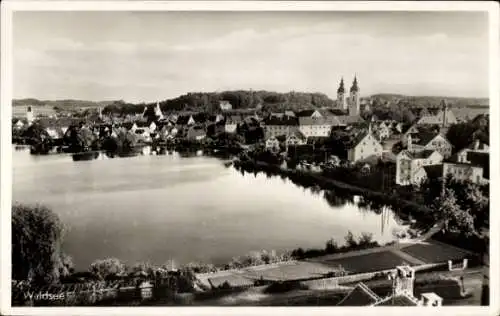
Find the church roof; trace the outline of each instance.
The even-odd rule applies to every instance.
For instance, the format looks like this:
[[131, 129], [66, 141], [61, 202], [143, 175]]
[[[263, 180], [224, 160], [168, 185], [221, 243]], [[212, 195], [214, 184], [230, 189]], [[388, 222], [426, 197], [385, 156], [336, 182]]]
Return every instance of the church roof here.
[[345, 91], [343, 78], [342, 78], [338, 89], [337, 92], [340, 93], [344, 93]]
[[350, 89], [351, 92], [358, 92], [359, 90], [358, 84], [356, 76], [355, 77], [353, 83], [353, 84]]

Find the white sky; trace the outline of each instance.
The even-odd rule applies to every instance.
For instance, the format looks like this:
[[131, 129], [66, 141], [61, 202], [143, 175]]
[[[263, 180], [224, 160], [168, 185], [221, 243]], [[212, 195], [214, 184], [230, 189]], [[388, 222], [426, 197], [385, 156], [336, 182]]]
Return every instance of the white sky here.
[[158, 12], [15, 12], [13, 20], [14, 98], [109, 100], [122, 99], [133, 102], [150, 101], [175, 97], [186, 92], [240, 89], [323, 92], [335, 99], [339, 80], [343, 75], [348, 88], [356, 72], [362, 95], [377, 93], [399, 93], [411, 95], [437, 95], [488, 97], [488, 22], [486, 13], [404, 12]]

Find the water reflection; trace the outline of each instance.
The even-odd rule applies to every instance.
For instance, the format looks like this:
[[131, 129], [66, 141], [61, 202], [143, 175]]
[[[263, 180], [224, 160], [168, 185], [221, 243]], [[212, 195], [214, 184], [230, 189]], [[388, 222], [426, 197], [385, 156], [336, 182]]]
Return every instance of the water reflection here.
[[[149, 261], [155, 264], [161, 264], [174, 257], [179, 263], [197, 261], [219, 263], [254, 250], [273, 249], [279, 252], [296, 248], [322, 248], [331, 237], [341, 245], [347, 232], [351, 231], [357, 236], [364, 232], [373, 233], [376, 240], [384, 243], [394, 239], [390, 232], [393, 227], [399, 227], [390, 209], [379, 215], [370, 210], [362, 210], [357, 204], [363, 205], [360, 199], [341, 190], [322, 190], [313, 182], [303, 187], [299, 178], [289, 179], [282, 175], [278, 177], [253, 170], [246, 172], [242, 169], [226, 168], [220, 159], [206, 157], [213, 153], [204, 153], [205, 157], [199, 157], [199, 151], [177, 152], [167, 149], [163, 150], [164, 156], [147, 158], [140, 153], [134, 158], [119, 159], [120, 155], [100, 152], [91, 163], [74, 162], [71, 155], [63, 154], [58, 155], [34, 156], [27, 151], [13, 151], [13, 200], [22, 203], [42, 203], [53, 209], [69, 229], [63, 247], [73, 258], [77, 268], [85, 270], [92, 261], [108, 257], [115, 257], [128, 262]], [[367, 209], [375, 206], [364, 203]]]

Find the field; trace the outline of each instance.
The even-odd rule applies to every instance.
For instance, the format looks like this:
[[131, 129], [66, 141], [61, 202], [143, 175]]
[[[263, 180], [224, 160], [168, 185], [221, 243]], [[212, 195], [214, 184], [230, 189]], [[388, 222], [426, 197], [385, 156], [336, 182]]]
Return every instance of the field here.
[[410, 255], [427, 263], [434, 263], [445, 262], [449, 260], [459, 260], [468, 257], [468, 253], [459, 249], [452, 247], [435, 243], [418, 243], [401, 249], [401, 251]]
[[292, 264], [288, 264], [259, 270], [250, 270], [244, 273], [244, 275], [255, 280], [262, 278], [262, 279], [271, 281], [286, 280], [300, 280], [324, 277], [330, 273], [338, 270], [336, 266], [328, 266], [320, 263], [300, 261]]
[[[406, 261], [390, 251], [384, 251], [378, 252], [370, 253], [362, 255], [332, 259], [330, 260], [326, 259], [321, 262], [332, 266], [336, 266], [340, 265], [347, 271], [352, 274], [357, 273], [371, 272], [383, 270], [390, 269], [402, 264]], [[412, 263], [406, 262], [410, 265]]]
[[338, 270], [335, 265], [327, 265], [317, 262], [298, 261], [290, 263], [246, 268], [239, 271], [223, 271], [199, 277], [200, 281], [207, 285], [217, 287], [221, 285], [226, 281], [232, 286], [244, 286], [253, 285], [254, 281], [259, 280], [272, 281], [301, 280], [325, 277], [330, 273]]

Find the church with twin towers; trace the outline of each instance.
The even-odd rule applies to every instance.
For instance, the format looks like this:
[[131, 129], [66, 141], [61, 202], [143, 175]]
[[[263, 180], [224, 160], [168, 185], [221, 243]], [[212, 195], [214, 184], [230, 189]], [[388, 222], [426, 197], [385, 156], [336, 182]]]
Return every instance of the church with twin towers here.
[[352, 85], [349, 92], [349, 96], [347, 96], [346, 91], [344, 85], [344, 81], [342, 76], [339, 86], [337, 90], [337, 95], [336, 108], [343, 111], [348, 110], [349, 116], [356, 116], [360, 114], [360, 98], [359, 91], [360, 91], [356, 75], [355, 76]]

